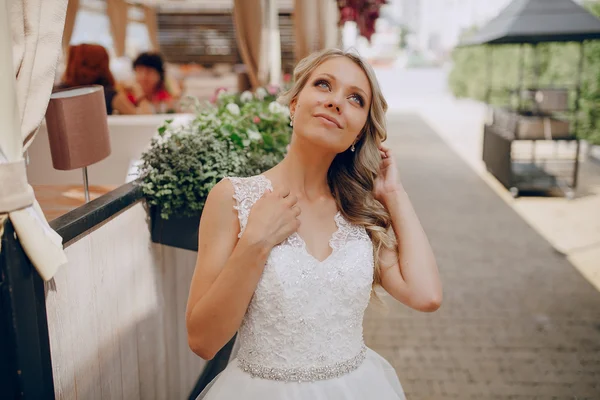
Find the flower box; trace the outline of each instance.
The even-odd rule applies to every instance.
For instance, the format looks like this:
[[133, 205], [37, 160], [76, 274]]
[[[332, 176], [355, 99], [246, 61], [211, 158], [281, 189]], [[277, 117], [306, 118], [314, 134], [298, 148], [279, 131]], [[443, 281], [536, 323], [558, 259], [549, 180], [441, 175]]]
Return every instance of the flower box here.
[[194, 251], [198, 251], [198, 230], [200, 218], [200, 214], [188, 217], [172, 215], [167, 219], [163, 219], [160, 214], [160, 207], [150, 206], [151, 230], [151, 238], [153, 242], [178, 248]]

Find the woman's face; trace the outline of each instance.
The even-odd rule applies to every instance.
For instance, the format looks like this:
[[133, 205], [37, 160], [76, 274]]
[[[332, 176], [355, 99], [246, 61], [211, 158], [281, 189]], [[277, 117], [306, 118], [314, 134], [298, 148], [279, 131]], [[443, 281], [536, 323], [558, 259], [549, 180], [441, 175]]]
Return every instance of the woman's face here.
[[364, 71], [351, 60], [345, 57], [334, 57], [322, 63], [313, 71], [306, 84], [296, 99], [292, 101], [290, 108], [294, 125], [294, 134], [306, 139], [315, 144], [331, 150], [337, 154], [345, 151], [356, 141], [366, 122], [368, 115], [372, 96], [369, 81]]
[[135, 67], [135, 77], [136, 81], [140, 86], [144, 92], [148, 94], [152, 94], [155, 90], [160, 80], [160, 74], [153, 68], [139, 65]]

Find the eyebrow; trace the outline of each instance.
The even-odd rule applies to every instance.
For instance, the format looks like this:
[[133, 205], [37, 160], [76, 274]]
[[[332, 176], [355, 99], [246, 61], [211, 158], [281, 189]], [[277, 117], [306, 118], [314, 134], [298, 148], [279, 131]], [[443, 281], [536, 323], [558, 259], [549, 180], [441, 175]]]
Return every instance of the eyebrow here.
[[[366, 92], [362, 89], [356, 86], [350, 86], [351, 89], [362, 92], [362, 94], [366, 97], [364, 98], [368, 98], [368, 96]], [[334, 76], [328, 73], [322, 73], [321, 75], [327, 76], [328, 77], [333, 80], [337, 80]]]

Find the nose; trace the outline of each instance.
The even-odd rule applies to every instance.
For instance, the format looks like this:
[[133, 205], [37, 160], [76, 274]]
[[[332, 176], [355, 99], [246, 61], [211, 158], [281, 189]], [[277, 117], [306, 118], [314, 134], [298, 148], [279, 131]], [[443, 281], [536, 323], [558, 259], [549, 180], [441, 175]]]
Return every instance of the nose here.
[[329, 109], [333, 110], [338, 113], [340, 113], [340, 107], [339, 102], [338, 102], [335, 100], [331, 100], [326, 103], [326, 107]]

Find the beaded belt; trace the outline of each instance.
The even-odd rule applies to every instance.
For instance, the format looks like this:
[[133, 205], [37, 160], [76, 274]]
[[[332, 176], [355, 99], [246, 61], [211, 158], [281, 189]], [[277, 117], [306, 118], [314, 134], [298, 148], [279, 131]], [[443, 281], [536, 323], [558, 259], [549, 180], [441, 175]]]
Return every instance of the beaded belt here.
[[251, 376], [265, 379], [281, 381], [288, 381], [305, 382], [330, 379], [339, 377], [355, 370], [361, 365], [366, 356], [366, 347], [363, 347], [358, 355], [348, 360], [326, 366], [312, 367], [280, 368], [282, 367], [269, 367], [250, 363], [242, 359], [238, 359], [239, 366], [245, 372], [249, 373]]

